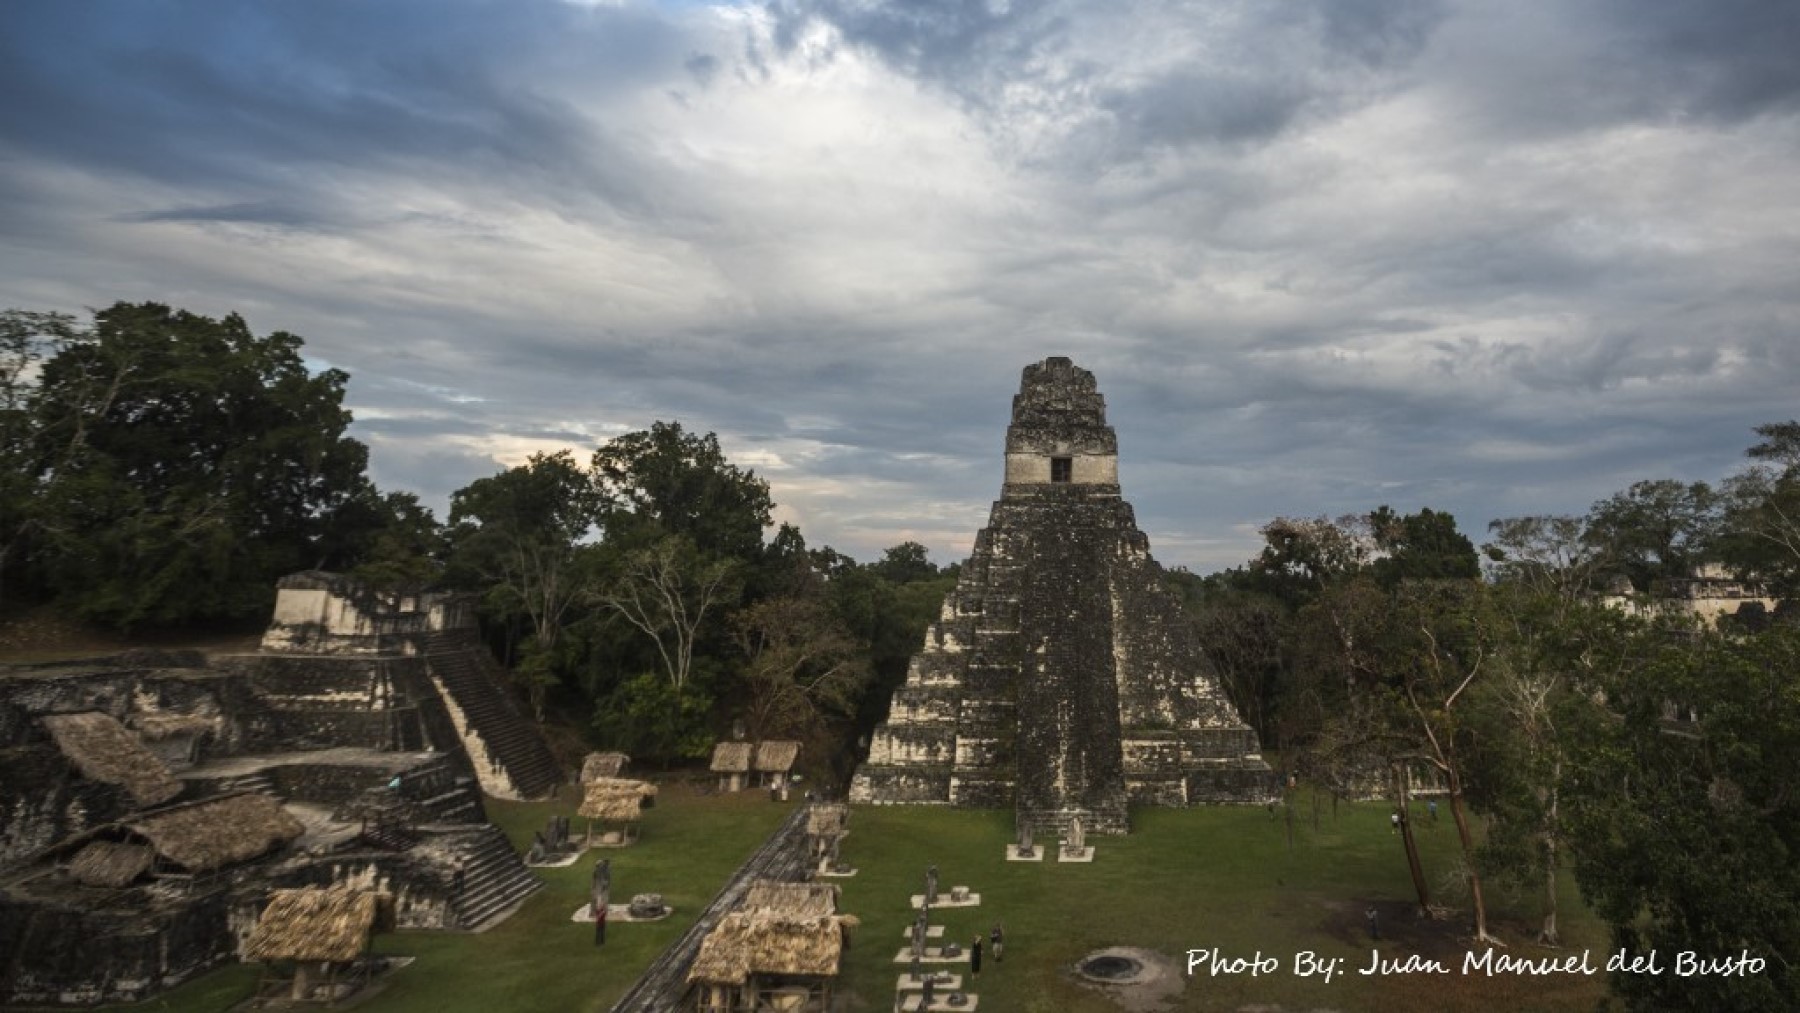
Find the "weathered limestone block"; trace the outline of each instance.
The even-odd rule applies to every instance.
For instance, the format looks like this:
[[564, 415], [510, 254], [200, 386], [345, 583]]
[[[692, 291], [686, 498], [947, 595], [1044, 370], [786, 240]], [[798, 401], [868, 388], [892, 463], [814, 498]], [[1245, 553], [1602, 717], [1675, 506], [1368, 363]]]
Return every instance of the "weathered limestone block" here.
[[871, 742], [871, 756], [882, 756], [881, 762], [902, 766], [949, 764], [954, 760], [955, 730], [953, 725], [926, 726], [922, 725], [886, 726], [885, 730], [878, 729]]
[[986, 737], [972, 737], [960, 734], [955, 738], [955, 750], [954, 763], [959, 768], [985, 769], [994, 766], [1004, 758], [1004, 752], [1010, 748], [1010, 743], [998, 738]]
[[853, 780], [849, 799], [855, 803], [893, 804], [948, 804], [951, 800], [951, 774], [948, 767], [907, 767], [888, 765], [879, 767], [866, 766]]

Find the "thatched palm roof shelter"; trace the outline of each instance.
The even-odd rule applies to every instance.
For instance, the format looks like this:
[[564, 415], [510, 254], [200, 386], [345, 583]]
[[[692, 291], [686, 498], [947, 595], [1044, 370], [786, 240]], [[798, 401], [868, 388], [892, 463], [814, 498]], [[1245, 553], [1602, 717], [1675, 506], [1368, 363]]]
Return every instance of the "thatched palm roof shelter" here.
[[791, 740], [767, 740], [758, 744], [755, 752], [754, 769], [760, 773], [788, 773], [794, 765], [800, 750], [800, 742]]
[[255, 858], [302, 835], [305, 827], [273, 798], [256, 792], [221, 797], [166, 810], [125, 823], [131, 832], [147, 840], [160, 857], [195, 873], [206, 872]]
[[586, 783], [602, 778], [618, 778], [629, 761], [628, 755], [621, 752], [595, 752], [587, 755], [584, 761], [581, 773], [581, 782]]
[[627, 846], [636, 839], [644, 797], [639, 790], [617, 788], [602, 781], [587, 784], [584, 798], [576, 814], [588, 818], [588, 846], [595, 845], [593, 823], [597, 820], [601, 825], [604, 834], [598, 843], [603, 846]]
[[689, 971], [688, 982], [723, 985], [745, 985], [752, 976], [827, 978], [836, 977], [844, 945], [844, 928], [839, 917], [796, 918], [741, 911], [726, 915], [704, 940]]
[[606, 822], [636, 822], [641, 819], [642, 794], [635, 790], [625, 790], [602, 783], [591, 783], [586, 786], [584, 798], [577, 811], [577, 815]]
[[109, 715], [91, 711], [79, 713], [44, 716], [41, 721], [61, 752], [89, 779], [122, 786], [141, 808], [169, 801], [181, 792], [181, 786], [157, 757], [145, 748], [138, 737]]
[[603, 777], [584, 781], [584, 791], [587, 796], [597, 792], [603, 793], [634, 794], [639, 798], [643, 807], [650, 807], [659, 793], [658, 786], [650, 782], [631, 779]]
[[716, 744], [711, 763], [711, 771], [717, 773], [744, 773], [750, 770], [754, 744], [747, 742], [721, 742]]
[[748, 885], [740, 908], [746, 912], [801, 918], [814, 918], [836, 914], [840, 890], [836, 884], [766, 880], [755, 880]]
[[364, 953], [381, 911], [381, 898], [374, 892], [334, 888], [305, 888], [274, 890], [243, 950], [246, 960], [263, 961], [288, 960], [326, 962], [352, 962]]
[[127, 886], [151, 868], [156, 853], [147, 846], [106, 841], [92, 841], [83, 847], [70, 862], [67, 871], [72, 878], [85, 885], [117, 888]]

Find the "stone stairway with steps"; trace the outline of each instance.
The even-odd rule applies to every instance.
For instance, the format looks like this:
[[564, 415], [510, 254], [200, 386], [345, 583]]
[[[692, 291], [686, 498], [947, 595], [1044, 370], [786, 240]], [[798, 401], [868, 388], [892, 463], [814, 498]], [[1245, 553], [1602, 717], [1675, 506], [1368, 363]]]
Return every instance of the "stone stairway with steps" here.
[[457, 845], [456, 858], [462, 872], [461, 890], [455, 896], [456, 921], [459, 928], [478, 931], [509, 912], [527, 897], [542, 887], [542, 882], [528, 870], [501, 831], [490, 824]]
[[478, 789], [470, 778], [459, 778], [454, 789], [420, 800], [418, 804], [434, 823], [484, 822], [486, 817], [480, 802]]
[[272, 780], [264, 770], [228, 778], [219, 781], [216, 787], [217, 794], [229, 794], [241, 792], [254, 792], [274, 796], [279, 796]]
[[359, 835], [359, 840], [377, 849], [394, 852], [404, 851], [412, 847], [419, 839], [417, 834], [404, 827], [398, 826], [371, 826], [364, 829]]
[[433, 675], [442, 682], [492, 760], [499, 765], [522, 798], [540, 798], [549, 795], [565, 778], [537, 727], [500, 685], [497, 665], [480, 642], [467, 630], [432, 633], [426, 643], [426, 661]]

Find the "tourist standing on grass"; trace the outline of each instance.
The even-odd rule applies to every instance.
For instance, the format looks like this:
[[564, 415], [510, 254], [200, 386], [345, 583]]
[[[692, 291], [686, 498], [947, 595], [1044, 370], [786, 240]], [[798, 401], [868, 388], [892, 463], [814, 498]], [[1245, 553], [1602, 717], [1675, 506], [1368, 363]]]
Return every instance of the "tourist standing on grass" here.
[[1391, 829], [1391, 834], [1398, 834], [1401, 821], [1400, 811], [1396, 810], [1390, 815]]
[[996, 964], [1003, 960], [1003, 932], [1001, 924], [997, 922], [991, 930], [990, 939], [993, 957]]
[[978, 933], [974, 939], [970, 954], [971, 977], [979, 976], [981, 966], [983, 939]]

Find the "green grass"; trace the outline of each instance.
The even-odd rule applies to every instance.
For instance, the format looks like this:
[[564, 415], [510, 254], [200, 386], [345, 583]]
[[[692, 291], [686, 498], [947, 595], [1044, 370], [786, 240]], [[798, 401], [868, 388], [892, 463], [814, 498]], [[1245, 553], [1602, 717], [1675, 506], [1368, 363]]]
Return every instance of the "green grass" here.
[[[1345, 804], [1335, 818], [1326, 804], [1315, 831], [1309, 804], [1296, 807], [1292, 850], [1283, 823], [1259, 807], [1136, 810], [1129, 837], [1091, 837], [1098, 859], [1092, 864], [1007, 863], [1002, 854], [1012, 832], [1012, 813], [924, 807], [858, 807], [842, 855], [860, 874], [844, 881], [843, 909], [862, 920], [844, 964], [844, 984], [853, 1011], [886, 1011], [900, 966], [891, 962], [911, 921], [908, 897], [922, 890], [925, 866], [938, 864], [944, 887], [966, 883], [984, 896], [978, 909], [940, 909], [932, 919], [964, 945], [998, 921], [1005, 924], [1008, 956], [1000, 966], [988, 959], [974, 988], [986, 1013], [1116, 1013], [1120, 1006], [1075, 982], [1068, 969], [1082, 956], [1103, 946], [1130, 945], [1157, 950], [1183, 965], [1187, 949], [1217, 947], [1232, 956], [1274, 955], [1282, 966], [1271, 976], [1191, 979], [1173, 1010], [1235, 1010], [1254, 1003], [1301, 1010], [1591, 1010], [1604, 995], [1604, 976], [1483, 979], [1419, 974], [1370, 979], [1349, 973], [1370, 959], [1362, 912], [1373, 902], [1383, 913], [1384, 956], [1422, 952], [1459, 967], [1468, 943], [1466, 914], [1423, 925], [1407, 913], [1412, 893], [1399, 840], [1388, 831], [1385, 806]], [[607, 1010], [655, 956], [681, 934], [727, 878], [790, 811], [759, 792], [713, 797], [666, 789], [636, 846], [612, 851], [615, 898], [660, 891], [678, 908], [676, 916], [661, 923], [610, 926], [606, 946], [593, 947], [590, 927], [568, 920], [585, 898], [595, 851], [569, 869], [539, 870], [547, 885], [503, 924], [484, 934], [405, 932], [377, 938], [376, 950], [417, 958], [356, 1010], [403, 1013], [503, 1010], [563, 1013]], [[221, 1011], [251, 993], [256, 971], [234, 966], [216, 971], [139, 1008], [184, 1011]], [[1491, 922], [1515, 957], [1551, 955], [1530, 942], [1537, 899], [1496, 896]], [[1457, 864], [1456, 834], [1446, 812], [1430, 827], [1421, 806], [1417, 819], [1427, 874], [1437, 891]], [[490, 814], [520, 846], [553, 814], [572, 812], [573, 798], [551, 803], [489, 803]], [[1565, 951], [1591, 946], [1604, 961], [1605, 929], [1583, 910], [1570, 887], [1562, 896]], [[1292, 975], [1293, 955], [1302, 949], [1345, 960], [1344, 971], [1329, 983]]]
[[[1407, 912], [1412, 894], [1400, 840], [1388, 830], [1386, 806], [1342, 805], [1335, 820], [1326, 806], [1315, 832], [1309, 806], [1296, 808], [1294, 848], [1289, 851], [1284, 823], [1258, 807], [1136, 810], [1129, 837], [1089, 837], [1098, 850], [1093, 864], [1058, 864], [1052, 852], [1043, 863], [1008, 863], [1002, 856], [1013, 827], [1010, 812], [885, 807], [856, 809], [843, 855], [860, 873], [845, 883], [843, 906], [864, 924], [847, 959], [846, 986], [874, 1009], [886, 1009], [900, 966], [892, 962], [912, 917], [907, 898], [922, 891], [926, 865], [937, 863], [943, 885], [966, 884], [983, 895], [978, 909], [939, 909], [932, 919], [964, 946], [999, 920], [1006, 927], [1006, 961], [996, 966], [989, 956], [975, 985], [984, 1012], [1118, 1011], [1113, 1001], [1077, 983], [1068, 969], [1096, 949], [1127, 944], [1159, 951], [1184, 966], [1187, 950], [1217, 947], [1230, 956], [1275, 955], [1281, 968], [1269, 976], [1193, 977], [1174, 1009], [1231, 1011], [1250, 1004], [1279, 1004], [1284, 1010], [1470, 1009], [1591, 1010], [1604, 993], [1604, 975], [1493, 979], [1419, 974], [1373, 978], [1348, 973], [1370, 963], [1363, 911], [1374, 902], [1383, 913], [1383, 955], [1433, 954], [1460, 973], [1462, 952], [1470, 947], [1466, 915], [1424, 925]], [[1417, 817], [1427, 875], [1435, 880], [1455, 867], [1456, 834], [1446, 812], [1430, 827], [1422, 808]], [[1530, 943], [1537, 908], [1532, 897], [1489, 918], [1515, 957], [1555, 955]], [[1605, 930], [1579, 907], [1572, 888], [1560, 899], [1565, 939], [1575, 952], [1592, 945], [1604, 964]], [[1331, 983], [1292, 974], [1293, 954], [1305, 950], [1346, 961]]]

